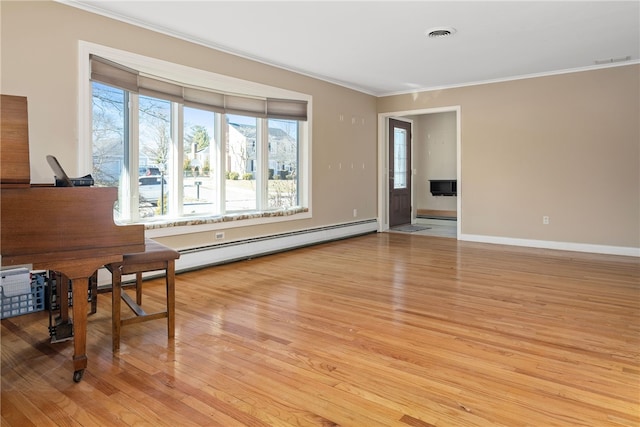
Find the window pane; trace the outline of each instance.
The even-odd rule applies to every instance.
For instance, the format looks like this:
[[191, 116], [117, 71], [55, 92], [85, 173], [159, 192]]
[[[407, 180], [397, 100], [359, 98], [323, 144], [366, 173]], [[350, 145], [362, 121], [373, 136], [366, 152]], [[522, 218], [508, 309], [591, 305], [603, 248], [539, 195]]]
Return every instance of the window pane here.
[[269, 209], [280, 208], [290, 208], [298, 205], [298, 121], [271, 119], [268, 122], [268, 166], [269, 170], [268, 193], [268, 205]]
[[255, 210], [257, 205], [256, 180], [256, 174], [259, 169], [257, 162], [257, 134], [258, 118], [236, 115], [226, 115], [227, 123], [227, 135], [226, 152], [225, 211]]
[[[92, 83], [92, 148], [93, 166], [92, 175], [97, 186], [119, 187], [124, 169], [124, 162], [128, 148], [126, 122], [127, 112], [126, 114], [127, 96], [125, 91], [99, 83]], [[129, 218], [128, 212], [122, 212], [123, 205], [120, 200], [116, 205], [116, 219]]]
[[407, 169], [408, 167], [406, 145], [407, 147], [407, 135], [405, 129], [396, 128], [394, 131], [394, 189], [402, 189], [407, 187]]
[[184, 151], [183, 184], [184, 188], [183, 205], [183, 211], [185, 215], [219, 213], [219, 206], [216, 206], [219, 192], [216, 183], [216, 175], [212, 168], [215, 163], [215, 149], [217, 145], [214, 140], [215, 130], [215, 113], [208, 111], [184, 107]]
[[139, 151], [138, 155], [139, 181], [139, 192], [140, 200], [139, 209], [141, 218], [168, 214], [168, 200], [171, 176], [167, 174], [169, 170], [169, 155], [171, 147], [171, 102], [151, 97], [139, 96]]

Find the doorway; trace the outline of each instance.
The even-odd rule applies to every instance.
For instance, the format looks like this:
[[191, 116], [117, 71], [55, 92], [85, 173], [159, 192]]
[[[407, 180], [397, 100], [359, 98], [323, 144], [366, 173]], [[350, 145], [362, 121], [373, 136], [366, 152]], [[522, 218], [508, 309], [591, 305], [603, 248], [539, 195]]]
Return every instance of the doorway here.
[[[457, 181], [457, 195], [455, 203], [456, 215], [454, 223], [455, 230], [451, 237], [460, 238], [462, 229], [463, 215], [461, 207], [464, 184], [461, 178], [462, 174], [461, 165], [461, 124], [460, 105], [448, 107], [378, 113], [378, 216], [379, 220], [378, 231], [387, 231], [397, 223], [396, 219], [392, 217], [394, 210], [392, 203], [398, 203], [392, 199], [395, 183], [395, 159], [391, 163], [394, 144], [394, 129], [397, 129], [397, 122], [409, 124], [409, 131], [413, 133], [413, 122], [417, 117], [446, 112], [455, 112], [455, 160], [456, 164], [455, 177]], [[407, 152], [409, 177], [407, 181], [412, 183], [411, 188], [404, 197], [411, 202], [409, 222], [413, 224], [422, 223], [423, 219], [418, 217], [414, 191], [416, 191], [415, 176], [424, 166], [420, 163], [420, 159], [416, 159], [413, 144], [409, 143], [409, 152]]]

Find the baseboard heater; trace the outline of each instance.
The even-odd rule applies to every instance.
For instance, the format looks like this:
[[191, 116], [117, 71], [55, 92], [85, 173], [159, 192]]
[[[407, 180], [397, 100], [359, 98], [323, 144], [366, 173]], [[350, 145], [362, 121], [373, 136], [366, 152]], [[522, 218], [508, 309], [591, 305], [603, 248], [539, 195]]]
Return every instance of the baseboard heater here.
[[418, 214], [417, 213], [416, 218], [425, 219], [439, 220], [448, 221], [456, 221], [458, 217], [452, 216], [442, 216], [438, 215], [422, 214]]
[[[378, 228], [377, 219], [366, 220], [270, 235], [239, 240], [180, 250], [181, 257], [176, 262], [176, 271], [181, 272], [248, 259], [293, 249], [357, 236], [376, 232]], [[100, 270], [98, 279], [99, 287], [110, 284], [110, 274], [104, 269]], [[132, 281], [134, 277], [123, 277], [123, 281]], [[144, 277], [153, 277], [155, 273], [150, 273]]]

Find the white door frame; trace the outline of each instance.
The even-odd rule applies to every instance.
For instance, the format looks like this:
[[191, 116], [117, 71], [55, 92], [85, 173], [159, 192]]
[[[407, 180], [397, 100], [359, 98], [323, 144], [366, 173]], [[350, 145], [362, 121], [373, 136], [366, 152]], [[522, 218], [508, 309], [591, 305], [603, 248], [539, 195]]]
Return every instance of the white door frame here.
[[[389, 144], [388, 129], [389, 118], [400, 118], [411, 115], [421, 115], [446, 112], [456, 112], [456, 149], [457, 165], [456, 169], [457, 189], [457, 238], [460, 238], [462, 226], [462, 212], [461, 207], [463, 183], [461, 177], [461, 158], [462, 154], [461, 149], [461, 110], [460, 106], [444, 107], [423, 109], [391, 112], [378, 114], [378, 213], [378, 231], [383, 232], [389, 230], [389, 194], [388, 163]], [[412, 153], [412, 174], [415, 175], [415, 171], [413, 167], [413, 152]], [[413, 151], [413, 143], [411, 146]]]

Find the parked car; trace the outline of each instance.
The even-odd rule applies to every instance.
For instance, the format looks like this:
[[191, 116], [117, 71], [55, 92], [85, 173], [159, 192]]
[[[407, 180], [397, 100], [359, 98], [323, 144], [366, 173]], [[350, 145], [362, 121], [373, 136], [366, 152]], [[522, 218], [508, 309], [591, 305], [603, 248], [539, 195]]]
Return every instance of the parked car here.
[[[159, 175], [152, 176], [143, 176], [139, 177], [139, 193], [141, 201], [146, 201], [155, 205], [157, 205], [162, 193], [163, 181], [162, 183], [163, 177]], [[164, 180], [164, 186], [165, 196], [168, 188], [166, 180]]]
[[155, 176], [160, 175], [160, 171], [159, 168], [155, 167], [140, 167], [139, 170], [139, 176]]

